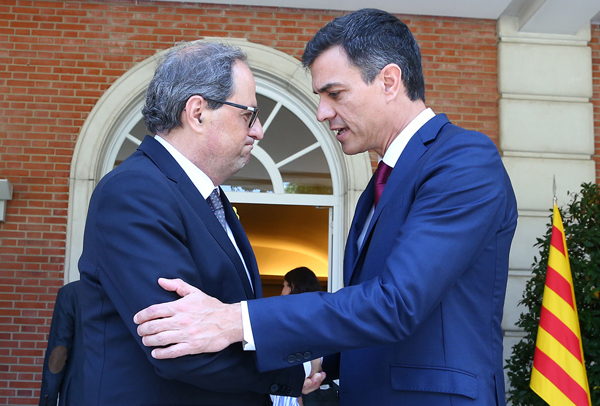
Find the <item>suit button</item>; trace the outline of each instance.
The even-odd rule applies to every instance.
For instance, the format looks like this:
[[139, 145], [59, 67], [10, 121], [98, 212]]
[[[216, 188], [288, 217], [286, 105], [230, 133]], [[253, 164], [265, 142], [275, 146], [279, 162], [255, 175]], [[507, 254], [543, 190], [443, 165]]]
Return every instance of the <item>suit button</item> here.
[[284, 395], [290, 395], [292, 391], [292, 389], [288, 387], [287, 386], [283, 392], [286, 394]]
[[295, 363], [296, 361], [296, 356], [292, 354], [290, 354], [287, 358], [287, 362], [291, 364]]
[[309, 360], [312, 356], [312, 353], [309, 351], [308, 351], [304, 353], [303, 356], [305, 360]]
[[297, 353], [295, 356], [295, 358], [297, 362], [301, 362], [303, 359], [303, 355], [301, 353]]
[[277, 384], [273, 384], [270, 388], [271, 392], [273, 393], [277, 393], [278, 389], [279, 391], [279, 386]]

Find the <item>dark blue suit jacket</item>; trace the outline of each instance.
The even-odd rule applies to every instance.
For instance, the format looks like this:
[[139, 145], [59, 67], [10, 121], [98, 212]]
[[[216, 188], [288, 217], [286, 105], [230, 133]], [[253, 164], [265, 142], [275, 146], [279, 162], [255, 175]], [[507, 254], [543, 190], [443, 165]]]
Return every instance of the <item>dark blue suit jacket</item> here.
[[[299, 394], [304, 378], [304, 369], [299, 367], [289, 370], [258, 373], [254, 353], [243, 351], [239, 342], [219, 353], [189, 356], [168, 360], [153, 359], [137, 334], [133, 314], [150, 305], [177, 299], [177, 294], [162, 289], [157, 283], [158, 277], [179, 278], [226, 303], [232, 303], [255, 298], [239, 255], [208, 204], [183, 170], [166, 150], [153, 137], [147, 137], [136, 152], [101, 180], [91, 198], [85, 232], [83, 253], [78, 264], [84, 284], [82, 314], [86, 352], [86, 405], [261, 405], [268, 401], [268, 394]], [[252, 249], [239, 221], [226, 197], [222, 194], [226, 217], [250, 272], [257, 297], [262, 297], [261, 283]]]
[[[359, 250], [356, 244], [373, 203], [373, 178], [359, 200], [347, 243], [344, 264], [344, 280], [347, 287], [333, 294], [313, 293], [265, 299], [248, 303], [261, 371], [296, 364], [295, 358], [287, 355], [309, 352], [314, 357], [342, 351], [339, 362], [340, 394], [341, 405], [410, 405], [421, 406], [504, 405], [504, 393], [501, 322], [508, 272], [509, 249], [516, 225], [517, 213], [515, 196], [496, 147], [487, 136], [453, 126], [444, 115], [438, 115], [425, 124], [410, 140], [393, 170], [367, 230], [363, 247]], [[278, 335], [270, 333], [277, 326], [282, 326]]]

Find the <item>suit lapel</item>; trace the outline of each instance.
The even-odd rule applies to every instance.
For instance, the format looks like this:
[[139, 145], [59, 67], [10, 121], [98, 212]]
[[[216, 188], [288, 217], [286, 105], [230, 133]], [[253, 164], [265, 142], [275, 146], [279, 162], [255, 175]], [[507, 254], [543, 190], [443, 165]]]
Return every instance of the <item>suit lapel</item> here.
[[436, 139], [444, 125], [450, 123], [445, 114], [440, 114], [431, 119], [413, 135], [398, 159], [390, 175], [367, 229], [361, 250], [356, 249], [358, 239], [364, 226], [365, 220], [373, 204], [374, 184], [374, 175], [360, 198], [345, 250], [350, 246], [356, 252], [350, 254], [353, 258], [347, 265], [345, 261], [344, 278], [345, 286], [349, 286], [354, 274], [359, 272], [357, 265], [361, 256], [366, 255], [369, 238], [378, 219], [386, 205], [392, 201], [396, 191], [400, 187], [405, 188], [411, 180], [406, 178], [409, 171], [428, 150], [428, 145]]
[[348, 286], [354, 269], [359, 256], [358, 241], [360, 235], [365, 225], [365, 223], [374, 201], [374, 174], [365, 190], [360, 196], [350, 230], [345, 250], [344, 263], [344, 285]]
[[427, 150], [427, 148], [421, 141], [419, 137], [413, 136], [407, 145], [399, 158], [390, 175], [368, 227], [366, 235], [370, 235], [373, 227], [388, 202], [390, 202], [390, 198], [398, 187], [403, 183], [408, 172]]
[[[249, 299], [259, 298], [262, 297], [262, 287], [255, 257], [251, 245], [243, 228], [234, 210], [224, 192], [220, 190], [222, 200], [225, 212], [226, 220], [233, 233], [235, 239], [244, 259], [247, 268], [252, 280], [252, 287], [250, 284], [246, 271], [240, 261], [241, 269], [236, 263], [236, 269], [244, 286], [244, 288]], [[239, 258], [236, 251], [236, 256]], [[252, 289], [253, 285], [254, 291]]]
[[362, 246], [358, 250], [357, 243], [358, 239], [365, 225], [366, 218], [374, 202], [374, 175], [362, 195], [357, 206], [357, 212], [355, 215], [346, 247], [347, 252], [350, 246], [351, 252], [348, 258], [349, 262], [344, 266], [350, 266], [345, 269], [344, 276], [344, 280], [345, 286], [349, 286], [352, 277], [358, 270], [356, 269], [359, 262], [360, 256], [364, 256], [369, 244], [369, 238], [378, 219], [383, 209], [390, 199], [396, 189], [402, 182], [410, 169], [426, 151], [427, 149], [415, 134], [408, 143], [398, 160], [392, 171], [381, 196], [378, 204], [368, 225]]
[[[239, 275], [248, 299], [255, 297], [249, 282], [243, 265], [241, 259], [227, 234], [217, 219], [208, 203], [204, 198], [182, 168], [162, 145], [152, 137], [147, 136], [138, 148], [145, 153], [169, 179], [173, 181], [179, 191], [199, 217], [209, 232], [229, 257]], [[225, 212], [228, 224], [233, 224], [231, 218], [233, 216], [238, 224], [237, 218], [226, 197], [223, 200]], [[236, 241], [240, 241], [235, 232]], [[220, 192], [223, 198], [224, 193]], [[227, 202], [227, 207], [225, 207], [225, 202]]]
[[[184, 196], [196, 210], [210, 233], [228, 256], [235, 267], [248, 299], [253, 299], [255, 296], [249, 281], [244, 266], [240, 257], [232, 242], [226, 232], [221, 225], [209, 205], [192, 182], [187, 176], [180, 178], [178, 184], [178, 188]], [[245, 260], [247, 256], [243, 254], [242, 247], [240, 243], [240, 234], [245, 235], [242, 228], [241, 232], [233, 226], [239, 224], [237, 217], [224, 193], [220, 189], [220, 194], [225, 214], [226, 220], [232, 231]]]

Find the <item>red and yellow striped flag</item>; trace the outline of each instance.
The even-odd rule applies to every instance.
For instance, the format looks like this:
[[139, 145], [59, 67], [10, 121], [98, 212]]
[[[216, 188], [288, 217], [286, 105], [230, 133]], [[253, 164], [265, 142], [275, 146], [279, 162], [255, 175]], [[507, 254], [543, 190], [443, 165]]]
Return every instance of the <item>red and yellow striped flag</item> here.
[[554, 204], [553, 226], [546, 279], [542, 303], [542, 307], [530, 384], [531, 389], [551, 406], [592, 406], [585, 366], [573, 284], [562, 220], [556, 204]]

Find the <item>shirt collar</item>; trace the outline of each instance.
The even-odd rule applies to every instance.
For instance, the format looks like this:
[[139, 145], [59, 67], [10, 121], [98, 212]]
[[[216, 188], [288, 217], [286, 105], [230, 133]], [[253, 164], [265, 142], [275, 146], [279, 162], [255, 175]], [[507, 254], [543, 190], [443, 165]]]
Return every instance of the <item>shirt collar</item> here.
[[167, 141], [158, 135], [155, 135], [155, 139], [166, 149], [181, 167], [205, 199], [207, 198], [216, 187], [208, 176], [173, 146]]
[[387, 165], [393, 168], [395, 165], [401, 154], [412, 137], [416, 132], [432, 118], [436, 115], [431, 108], [427, 108], [414, 118], [400, 133], [392, 142], [382, 159]]

